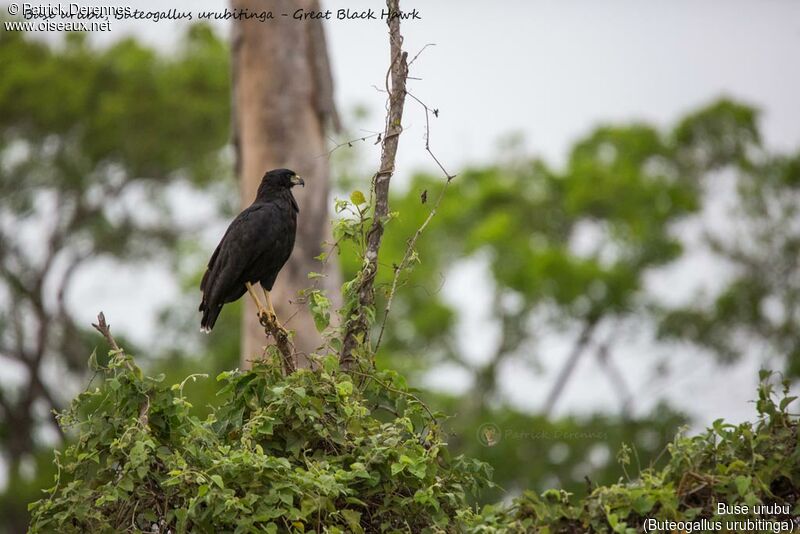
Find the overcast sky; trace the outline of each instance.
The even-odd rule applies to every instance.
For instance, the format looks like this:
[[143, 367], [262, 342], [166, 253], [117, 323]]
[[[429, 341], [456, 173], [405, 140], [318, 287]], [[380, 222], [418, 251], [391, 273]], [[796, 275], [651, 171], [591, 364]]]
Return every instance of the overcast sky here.
[[[422, 19], [404, 25], [405, 47], [413, 55], [427, 43], [433, 43], [413, 65], [411, 88], [415, 95], [442, 112], [432, 131], [433, 146], [444, 163], [453, 169], [494, 159], [500, 139], [511, 134], [522, 134], [527, 152], [561, 165], [572, 142], [598, 123], [645, 120], [665, 126], [686, 112], [725, 94], [762, 108], [766, 143], [776, 149], [800, 148], [800, 1], [780, 0], [567, 1], [430, 1], [401, 3], [406, 10], [416, 7]], [[361, 124], [348, 123], [351, 129], [381, 129], [383, 98], [372, 86], [382, 85], [387, 61], [386, 28], [380, 21], [333, 21], [326, 23], [339, 107], [346, 119], [355, 105], [365, 106], [373, 113]], [[695, 362], [692, 355], [684, 355], [683, 368], [696, 371], [669, 385], [669, 397], [706, 421], [723, 415], [738, 420], [754, 413], [746, 401], [754, 396], [756, 363], [748, 362], [720, 373], [708, 359]], [[120, 308], [117, 322], [144, 339], [153, 332], [154, 322], [140, 319], [174, 293], [164, 289], [168, 278], [157, 270], [150, 272], [131, 271], [127, 287], [106, 287], [106, 309]], [[614, 390], [597, 379], [597, 369], [586, 361], [568, 391], [561, 410], [587, 411], [615, 405]], [[410, 103], [399, 155], [398, 173], [401, 179], [415, 169], [433, 168], [423, 148], [424, 115]], [[552, 374], [540, 375], [514, 365], [503, 370], [509, 396], [520, 406], [538, 408]], [[167, 50], [177, 39], [181, 23], [114, 23], [112, 32], [93, 37], [101, 45], [130, 33]], [[211, 0], [162, 2], [139, 0], [130, 4], [142, 9], [223, 10], [227, 2]], [[653, 392], [640, 358], [634, 352], [621, 358], [633, 370], [636, 392]], [[380, 8], [379, 1], [323, 2], [330, 10]], [[480, 275], [474, 264], [455, 274], [445, 290], [455, 299], [460, 280]], [[79, 288], [96, 295], [97, 280], [85, 276]], [[552, 371], [566, 352], [554, 341]], [[373, 147], [365, 146], [366, 161], [377, 161]], [[475, 339], [474, 350], [481, 351], [481, 339]], [[458, 384], [458, 378], [447, 377], [449, 385]], [[464, 334], [474, 331], [466, 324]]]
[[[529, 150], [554, 162], [561, 162], [571, 142], [599, 122], [644, 119], [666, 125], [683, 113], [724, 94], [748, 101], [764, 109], [764, 129], [768, 143], [782, 149], [800, 144], [797, 96], [800, 92], [800, 3], [793, 0], [673, 0], [662, 2], [637, 0], [613, 1], [450, 1], [402, 2], [405, 9], [417, 8], [422, 19], [404, 25], [406, 47], [412, 55], [427, 43], [436, 43], [416, 60], [411, 74], [423, 79], [412, 83], [412, 92], [442, 112], [434, 131], [437, 148], [445, 159], [455, 165], [492, 159], [498, 139], [514, 131], [524, 134]], [[358, 104], [373, 109], [373, 120], [379, 128], [384, 98], [371, 86], [382, 85], [387, 57], [385, 25], [379, 21], [335, 21], [325, 22], [333, 66], [339, 107], [345, 112]], [[157, 45], [170, 46], [180, 34], [181, 23], [115, 22], [111, 33], [96, 34], [97, 42], [107, 42], [129, 32]], [[404, 169], [429, 166], [426, 153], [412, 142], [422, 138], [423, 118], [412, 110], [408, 116], [410, 137], [405, 138], [400, 155]], [[173, 1], [137, 0], [131, 4], [142, 9], [221, 10], [228, 4], [222, 0]], [[380, 8], [380, 1], [323, 1], [323, 7], [330, 10]], [[227, 35], [227, 23], [218, 24]]]

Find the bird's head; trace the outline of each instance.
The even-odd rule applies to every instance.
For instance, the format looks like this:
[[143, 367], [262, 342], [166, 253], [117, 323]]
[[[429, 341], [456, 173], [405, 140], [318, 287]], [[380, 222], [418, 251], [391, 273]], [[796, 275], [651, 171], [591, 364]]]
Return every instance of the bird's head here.
[[304, 186], [304, 180], [297, 175], [294, 171], [283, 168], [269, 171], [263, 176], [259, 190], [266, 189], [274, 190], [281, 189], [290, 189], [296, 185], [300, 185]]

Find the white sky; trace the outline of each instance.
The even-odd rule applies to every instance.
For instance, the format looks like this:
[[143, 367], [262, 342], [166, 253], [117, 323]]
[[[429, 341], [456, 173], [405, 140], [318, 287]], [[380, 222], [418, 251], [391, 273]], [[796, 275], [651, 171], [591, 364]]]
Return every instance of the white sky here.
[[[573, 141], [598, 123], [645, 120], [663, 125], [723, 94], [751, 103], [763, 109], [763, 129], [768, 146], [778, 149], [800, 148], [800, 1], [782, 0], [569, 1], [517, 1], [502, 2], [474, 1], [402, 2], [405, 9], [418, 8], [423, 20], [405, 24], [405, 45], [412, 55], [427, 43], [436, 43], [415, 62], [411, 75], [423, 78], [409, 86], [420, 99], [442, 111], [433, 128], [433, 146], [444, 163], [454, 171], [468, 164], [490, 162], [496, 157], [498, 141], [510, 133], [522, 133], [527, 151], [560, 165]], [[757, 364], [753, 360], [720, 372], [711, 361], [689, 354], [675, 355], [675, 368], [686, 371], [681, 379], [654, 386], [646, 364], [632, 349], [619, 360], [630, 369], [633, 390], [651, 398], [661, 393], [705, 422], [721, 416], [736, 420], [751, 416], [754, 410], [745, 402], [754, 396]], [[371, 87], [382, 84], [387, 61], [386, 28], [380, 21], [330, 21], [326, 26], [339, 106], [345, 116], [357, 104], [373, 111], [366, 123], [347, 125], [352, 129], [380, 129], [384, 97]], [[154, 319], [142, 320], [175, 292], [164, 274], [131, 269], [125, 286], [103, 283], [105, 312], [137, 337], [146, 338], [156, 332]], [[538, 408], [566, 349], [553, 342], [545, 375], [516, 365], [505, 366], [502, 373], [509, 397], [520, 406]], [[615, 407], [615, 395], [588, 360], [580, 367], [558, 411], [588, 411]], [[400, 147], [398, 170], [401, 180], [416, 169], [433, 168], [423, 148], [424, 115], [414, 106], [406, 113], [406, 132]], [[167, 50], [176, 40], [180, 23], [113, 22], [113, 32], [94, 36], [101, 45], [129, 33]], [[219, 0], [172, 1], [138, 0], [130, 4], [141, 9], [223, 10], [227, 3]], [[446, 294], [458, 299], [458, 289], [481, 273], [474, 265], [464, 267], [447, 283]], [[479, 352], [488, 345], [472, 328], [481, 314], [475, 311], [461, 327], [466, 336], [473, 331], [470, 347]], [[323, 3], [328, 9], [381, 7], [380, 2], [342, 1]], [[96, 277], [84, 276], [73, 301], [96, 288]], [[435, 382], [448, 388], [460, 383], [457, 373]], [[371, 144], [363, 146], [367, 162], [378, 161]], [[84, 304], [87, 321], [95, 307]]]

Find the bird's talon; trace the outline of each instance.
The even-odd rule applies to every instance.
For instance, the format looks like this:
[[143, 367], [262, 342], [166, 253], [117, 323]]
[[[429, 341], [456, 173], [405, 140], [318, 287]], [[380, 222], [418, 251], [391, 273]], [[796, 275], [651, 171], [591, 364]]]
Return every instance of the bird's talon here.
[[282, 329], [283, 328], [278, 321], [276, 313], [272, 313], [267, 310], [263, 310], [258, 312], [259, 322], [264, 326], [274, 325], [275, 326]]

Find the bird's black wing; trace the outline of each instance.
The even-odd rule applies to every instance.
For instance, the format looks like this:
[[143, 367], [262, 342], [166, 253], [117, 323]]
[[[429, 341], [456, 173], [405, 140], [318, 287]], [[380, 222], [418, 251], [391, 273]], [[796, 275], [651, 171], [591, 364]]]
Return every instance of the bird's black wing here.
[[238, 299], [246, 290], [243, 279], [257, 267], [254, 263], [263, 261], [264, 257], [269, 255], [276, 242], [280, 241], [284, 226], [279, 208], [274, 203], [261, 203], [252, 205], [237, 216], [228, 228], [224, 236], [212, 255], [200, 286], [203, 295], [199, 310], [203, 312], [202, 328], [208, 331], [212, 328], [218, 314], [224, 304]]

